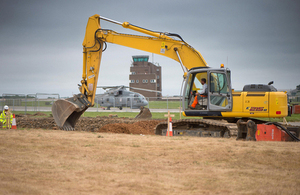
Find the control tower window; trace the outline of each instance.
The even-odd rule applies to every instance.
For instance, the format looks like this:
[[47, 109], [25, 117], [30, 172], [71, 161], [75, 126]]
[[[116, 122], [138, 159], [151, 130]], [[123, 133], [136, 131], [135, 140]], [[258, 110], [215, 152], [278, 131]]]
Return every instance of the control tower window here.
[[148, 62], [149, 58], [149, 56], [133, 56], [133, 61], [136, 62]]

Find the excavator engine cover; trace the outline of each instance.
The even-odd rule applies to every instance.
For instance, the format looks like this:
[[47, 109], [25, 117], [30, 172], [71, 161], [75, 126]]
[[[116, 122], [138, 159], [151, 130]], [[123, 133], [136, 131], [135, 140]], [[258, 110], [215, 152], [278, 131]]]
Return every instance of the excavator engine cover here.
[[64, 130], [73, 130], [75, 129], [75, 125], [80, 116], [84, 113], [87, 108], [91, 106], [91, 104], [82, 93], [77, 95], [75, 95], [71, 98], [65, 99], [60, 99], [54, 102], [52, 106], [52, 111], [53, 117], [56, 123], [59, 127], [60, 128]]
[[261, 124], [257, 124], [257, 130], [255, 134], [255, 136], [257, 141], [293, 141], [293, 140], [287, 133], [280, 129], [276, 126], [272, 124], [272, 125]]

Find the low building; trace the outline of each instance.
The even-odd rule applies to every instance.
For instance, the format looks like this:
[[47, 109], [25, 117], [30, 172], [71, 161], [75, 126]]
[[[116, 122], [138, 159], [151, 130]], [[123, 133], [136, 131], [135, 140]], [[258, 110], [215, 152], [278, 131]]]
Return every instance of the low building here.
[[291, 90], [289, 93], [289, 98], [290, 102], [298, 102], [296, 103], [300, 102], [300, 85], [296, 86], [296, 89]]

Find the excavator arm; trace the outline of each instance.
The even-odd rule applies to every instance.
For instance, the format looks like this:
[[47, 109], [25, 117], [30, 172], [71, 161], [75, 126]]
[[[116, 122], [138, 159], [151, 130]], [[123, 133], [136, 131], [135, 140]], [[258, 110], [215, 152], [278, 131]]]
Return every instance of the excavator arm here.
[[[180, 63], [185, 75], [188, 70], [194, 67], [206, 67], [207, 63], [206, 62], [200, 53], [188, 44], [177, 34], [157, 32], [145, 29], [131, 24], [127, 22], [121, 23], [98, 15], [94, 15], [89, 18], [83, 43], [83, 71], [81, 83], [79, 88], [80, 94], [74, 96], [74, 97], [63, 100], [57, 100], [52, 107], [52, 113], [56, 123], [61, 128], [67, 130], [74, 130], [77, 121], [87, 108], [93, 106], [95, 97], [102, 53], [106, 48], [106, 43], [112, 43], [149, 52], [165, 56], [175, 60]], [[100, 19], [108, 21], [122, 26], [129, 29], [148, 35], [148, 36], [133, 35], [118, 33], [112, 30], [102, 29], [100, 25]]]

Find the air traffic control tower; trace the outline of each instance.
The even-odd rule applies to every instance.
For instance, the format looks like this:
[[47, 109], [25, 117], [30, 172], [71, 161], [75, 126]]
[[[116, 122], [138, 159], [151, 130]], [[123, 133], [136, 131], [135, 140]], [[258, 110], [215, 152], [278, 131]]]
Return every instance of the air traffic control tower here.
[[129, 89], [132, 91], [139, 93], [143, 95], [151, 100], [159, 99], [162, 95], [161, 90], [162, 92], [161, 66], [148, 62], [149, 58], [149, 56], [143, 55], [139, 55], [137, 56], [132, 56], [133, 60], [133, 62], [130, 68], [129, 82], [129, 86], [132, 87], [145, 89], [150, 90], [161, 91], [159, 92], [154, 92], [139, 90], [133, 89]]

